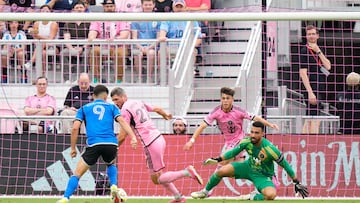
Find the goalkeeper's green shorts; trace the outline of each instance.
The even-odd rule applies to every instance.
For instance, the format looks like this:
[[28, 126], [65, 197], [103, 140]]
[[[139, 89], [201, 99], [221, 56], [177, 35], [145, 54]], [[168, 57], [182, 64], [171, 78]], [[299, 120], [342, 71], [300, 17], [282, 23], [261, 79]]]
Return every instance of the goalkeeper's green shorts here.
[[255, 171], [251, 169], [247, 160], [246, 160], [242, 162], [232, 162], [231, 164], [234, 168], [234, 178], [237, 179], [246, 179], [252, 181], [257, 190], [261, 192], [262, 190], [263, 189], [270, 186], [271, 187], [276, 188], [273, 182], [272, 181], [272, 177], [268, 177], [259, 172]]

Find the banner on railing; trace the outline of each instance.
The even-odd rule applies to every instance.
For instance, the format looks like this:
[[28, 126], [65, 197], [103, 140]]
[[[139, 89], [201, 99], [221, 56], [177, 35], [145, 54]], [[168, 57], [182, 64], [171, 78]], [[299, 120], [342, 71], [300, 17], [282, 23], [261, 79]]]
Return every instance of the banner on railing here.
[[[360, 192], [360, 171], [359, 148], [360, 136], [354, 136], [348, 137], [332, 135], [268, 135], [267, 138], [280, 148], [291, 165], [296, 169], [299, 180], [309, 188], [310, 195], [314, 197], [356, 197]], [[0, 134], [1, 139], [0, 160], [1, 165], [0, 188], [0, 194], [15, 194], [19, 195], [30, 194], [40, 194], [44, 195], [57, 194], [63, 194], [68, 180], [76, 166], [79, 156], [73, 159], [69, 156], [70, 135], [60, 134], [55, 135], [33, 134]], [[208, 135], [199, 137], [191, 151], [183, 151], [183, 146], [190, 137], [182, 136], [166, 135], [167, 146], [165, 157], [166, 171], [182, 170], [189, 165], [194, 165], [206, 182], [215, 169], [215, 166], [202, 166], [202, 161], [209, 157], [218, 156], [223, 143], [223, 137], [219, 135]], [[146, 167], [144, 153], [140, 146], [137, 150], [132, 150], [127, 139], [123, 145], [119, 147], [119, 153], [117, 165], [119, 172], [119, 186], [125, 189], [130, 196], [171, 196], [162, 186], [152, 184]], [[232, 196], [253, 191], [253, 185], [248, 181], [226, 178], [216, 187], [213, 196]], [[96, 182], [102, 181], [101, 172], [106, 174], [106, 167], [102, 164], [96, 164], [91, 170], [82, 177], [76, 194], [96, 195]], [[279, 196], [293, 196], [293, 186], [286, 174], [281, 168], [276, 168], [276, 174], [280, 183]], [[190, 178], [176, 180], [175, 184], [184, 195], [204, 188]], [[79, 152], [84, 145], [84, 137], [80, 137], [78, 146]]]

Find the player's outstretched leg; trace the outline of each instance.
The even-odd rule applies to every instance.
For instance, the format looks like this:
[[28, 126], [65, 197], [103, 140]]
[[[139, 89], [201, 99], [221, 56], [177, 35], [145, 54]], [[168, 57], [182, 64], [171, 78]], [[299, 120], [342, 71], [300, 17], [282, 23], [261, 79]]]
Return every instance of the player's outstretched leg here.
[[194, 166], [190, 165], [186, 168], [186, 169], [194, 180], [195, 180], [201, 185], [203, 185], [203, 180], [201, 176], [199, 175]]
[[208, 191], [204, 189], [196, 192], [193, 192], [191, 193], [191, 197], [195, 199], [203, 199], [208, 197]]

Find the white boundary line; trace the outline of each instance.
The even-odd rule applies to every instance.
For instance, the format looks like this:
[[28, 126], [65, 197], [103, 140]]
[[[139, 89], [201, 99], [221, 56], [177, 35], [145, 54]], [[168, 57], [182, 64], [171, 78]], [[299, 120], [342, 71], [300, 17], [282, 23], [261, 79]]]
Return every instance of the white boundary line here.
[[[39, 198], [46, 199], [54, 199], [61, 198], [64, 196], [56, 195], [0, 195], [0, 198], [8, 199], [15, 198], [24, 198], [35, 199]], [[360, 202], [360, 197], [307, 197], [309, 198], [305, 198], [305, 200], [359, 200]], [[107, 196], [83, 195], [75, 195], [70, 198], [75, 199], [109, 199], [110, 197], [111, 196]], [[172, 196], [129, 196], [128, 199], [171, 199], [174, 197]], [[220, 196], [215, 196], [217, 197], [210, 197], [209, 199], [230, 200], [236, 200], [237, 196], [228, 196], [224, 197]], [[302, 200], [302, 198], [298, 197], [278, 197], [274, 200]], [[189, 196], [185, 196], [186, 199], [191, 199], [191, 197]]]

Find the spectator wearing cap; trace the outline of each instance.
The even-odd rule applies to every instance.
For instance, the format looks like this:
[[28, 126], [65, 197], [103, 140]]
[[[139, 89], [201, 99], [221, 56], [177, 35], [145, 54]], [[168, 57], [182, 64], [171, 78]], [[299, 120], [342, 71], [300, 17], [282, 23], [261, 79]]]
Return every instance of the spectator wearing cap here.
[[187, 130], [187, 121], [182, 117], [177, 117], [173, 120], [172, 124], [173, 128], [173, 133], [177, 135], [182, 135], [186, 134]]
[[[101, 46], [97, 45], [93, 46], [90, 55], [90, 63], [93, 68], [94, 79], [93, 82], [96, 83], [100, 80], [100, 57], [109, 53], [111, 58], [115, 59], [116, 57], [117, 60], [115, 64], [117, 65], [117, 75], [115, 80], [117, 83], [121, 83], [123, 79], [123, 71], [124, 67], [123, 63], [123, 59], [127, 54], [127, 50], [125, 46], [121, 44], [117, 44], [111, 43], [111, 46], [105, 45]], [[130, 32], [130, 23], [122, 21], [111, 22], [107, 21], [106, 22], [98, 21], [96, 22], [91, 22], [90, 29], [88, 37], [88, 41], [91, 42], [95, 39], [105, 39], [111, 42], [115, 39], [128, 39]], [[105, 13], [115, 13], [115, 0], [104, 0], [103, 5], [103, 9]]]
[[[169, 39], [181, 39], [183, 36], [184, 31], [186, 27], [187, 21], [164, 21], [160, 23], [159, 31], [160, 29], [159, 34], [158, 40], [161, 42], [166, 42], [168, 38]], [[187, 12], [186, 9], [186, 4], [184, 0], [174, 0], [173, 3], [173, 11], [176, 12]], [[169, 51], [171, 55], [175, 55], [177, 52], [178, 44], [176, 45], [171, 45], [169, 49]], [[197, 36], [198, 38], [195, 44], [195, 48], [200, 46], [202, 42], [201, 36], [200, 32]], [[197, 21], [193, 21], [193, 26], [194, 32], [198, 29], [200, 29]], [[197, 54], [196, 49], [194, 52], [195, 56]]]

